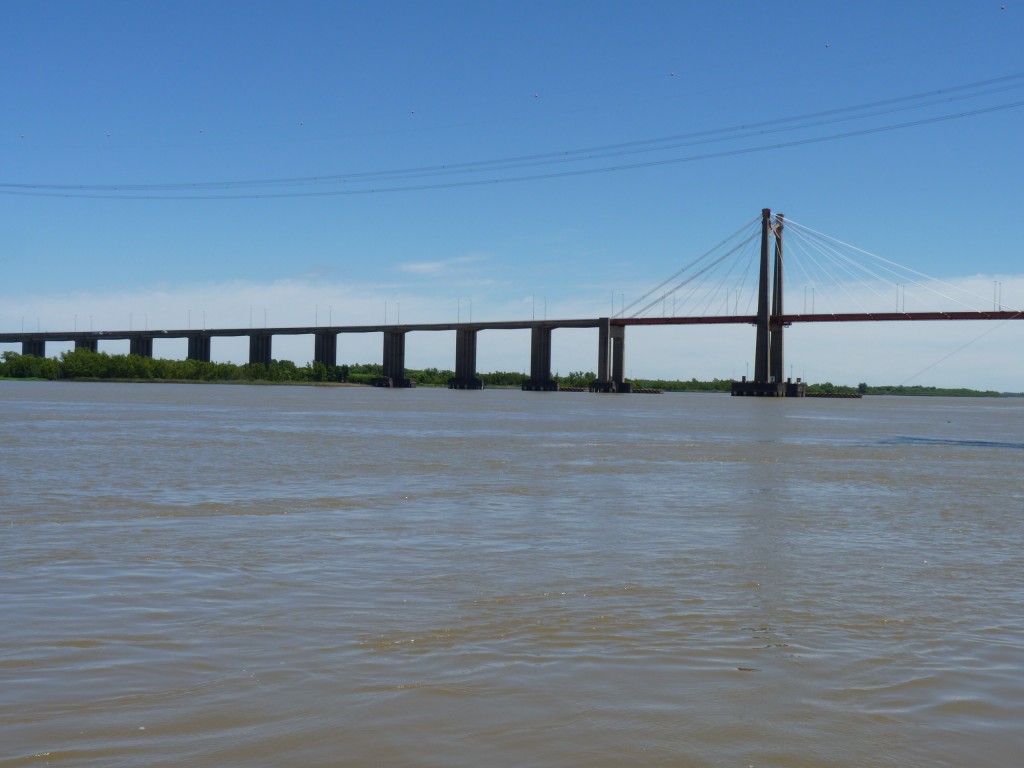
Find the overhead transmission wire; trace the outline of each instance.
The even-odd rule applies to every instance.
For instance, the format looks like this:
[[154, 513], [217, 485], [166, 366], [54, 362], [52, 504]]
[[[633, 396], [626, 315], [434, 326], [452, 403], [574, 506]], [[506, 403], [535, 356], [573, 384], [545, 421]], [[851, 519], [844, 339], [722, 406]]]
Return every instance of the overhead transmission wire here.
[[[398, 180], [477, 173], [481, 170], [497, 171], [547, 166], [664, 151], [774, 134], [874, 117], [983, 96], [1023, 87], [1023, 82], [998, 88], [897, 107], [830, 119], [796, 122], [801, 118], [784, 118], [766, 123], [795, 123], [768, 129], [741, 128], [715, 129], [677, 137], [668, 137], [580, 150], [567, 150], [547, 157], [473, 162], [439, 167], [433, 170], [379, 172], [372, 177]], [[329, 178], [318, 178], [314, 183], [337, 183]], [[854, 111], [861, 108], [845, 108], [836, 112]], [[341, 181], [350, 181], [349, 176]]]
[[[788, 131], [902, 111], [999, 92], [1024, 86], [1024, 81], [972, 93], [961, 93], [978, 87], [1024, 80], [1024, 72], [993, 79], [860, 105], [731, 127], [581, 149], [488, 160], [380, 171], [271, 179], [165, 184], [115, 185], [0, 183], [0, 193], [21, 195], [131, 199], [240, 199], [344, 195], [446, 188], [525, 181], [609, 172], [757, 152], [833, 140], [967, 117], [1022, 106], [1024, 101], [992, 106], [966, 112], [936, 116], [919, 120], [757, 147], [740, 148], [707, 154], [657, 160], [639, 163], [520, 176], [376, 188], [207, 195], [140, 195], [139, 192], [178, 192], [196, 190], [226, 190], [301, 184], [314, 185], [375, 181], [385, 182], [462, 173], [506, 170], [613, 157], [655, 151], [665, 151], [695, 144], [724, 141], [782, 131]], [[826, 120], [807, 122], [811, 118], [857, 112], [876, 107], [924, 99], [934, 98], [930, 101]], [[699, 141], [679, 142], [703, 136], [718, 136]], [[796, 124], [755, 132], [751, 129], [783, 126], [787, 123]], [[936, 94], [958, 94], [935, 101]]]
[[418, 177], [437, 174], [526, 167], [535, 162], [553, 161], [560, 162], [599, 158], [621, 154], [618, 150], [652, 151], [651, 146], [656, 150], [676, 148], [706, 141], [677, 144], [680, 140], [716, 137], [707, 140], [718, 141], [725, 134], [743, 132], [727, 139], [755, 136], [750, 131], [793, 123], [797, 125], [756, 134], [823, 125], [837, 120], [805, 122], [812, 119], [844, 114], [945, 95], [944, 99], [846, 117], [841, 120], [858, 119], [991, 94], [1024, 86], [1024, 81], [989, 90], [952, 96], [947, 95], [995, 84], [1024, 80], [1024, 73], [1016, 73], [995, 78], [850, 106], [755, 122], [653, 138], [582, 148], [500, 158], [375, 171], [336, 174], [228, 181], [133, 184], [0, 184], [4, 187], [29, 187], [35, 189], [62, 189], [84, 191], [163, 191], [195, 189], [219, 189], [258, 186], [339, 182]]
[[[633, 155], [752, 137], [874, 117], [983, 96], [1024, 87], [1023, 81], [991, 89], [966, 93], [958, 93], [978, 86], [1024, 78], [1022, 74], [1006, 76], [987, 81], [808, 114], [656, 138], [578, 149], [503, 158], [388, 170], [273, 179], [188, 183], [120, 185], [34, 185], [38, 189], [171, 191], [178, 189], [223, 189], [308, 184], [318, 185], [368, 181], [391, 181], [536, 167]], [[912, 104], [904, 103], [932, 97], [929, 101]], [[889, 108], [863, 111], [883, 105]], [[831, 116], [827, 119], [812, 119]]]
[[40, 191], [29, 185], [0, 185], [0, 194], [27, 196], [70, 198], [136, 200], [214, 200], [278, 199], [364, 195], [385, 193], [424, 191], [504, 184], [601, 174], [743, 155], [826, 142], [958, 119], [1024, 106], [1024, 101], [1020, 101], [976, 110], [842, 133], [759, 146], [636, 163], [518, 176], [390, 187], [271, 193], [184, 195], [95, 194], [83, 191]]

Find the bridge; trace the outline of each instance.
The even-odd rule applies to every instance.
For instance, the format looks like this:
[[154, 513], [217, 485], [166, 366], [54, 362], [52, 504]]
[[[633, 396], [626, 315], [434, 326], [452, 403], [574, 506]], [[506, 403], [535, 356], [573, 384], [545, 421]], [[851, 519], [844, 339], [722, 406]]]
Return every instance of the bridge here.
[[[383, 337], [382, 374], [375, 384], [387, 387], [412, 387], [412, 382], [405, 374], [406, 335], [411, 332], [455, 331], [455, 364], [450, 389], [483, 389], [476, 367], [479, 333], [490, 330], [529, 330], [531, 335], [530, 374], [522, 389], [532, 391], [555, 391], [559, 387], [552, 375], [552, 333], [557, 329], [590, 328], [597, 329], [596, 376], [589, 386], [591, 392], [630, 393], [631, 385], [625, 379], [626, 328], [633, 326], [750, 324], [756, 328], [754, 377], [748, 381], [746, 376], [732, 385], [733, 396], [781, 397], [804, 396], [805, 382], [784, 379], [784, 329], [802, 323], [993, 320], [1000, 321], [1024, 319], [1024, 310], [1005, 310], [998, 301], [993, 310], [846, 312], [824, 313], [786, 313], [783, 298], [785, 216], [762, 209], [758, 231], [760, 242], [756, 288], [756, 313], [728, 313], [732, 288], [725, 291], [726, 314], [643, 316], [650, 308], [664, 303], [679, 290], [694, 283], [754, 239], [753, 235], [721, 256], [713, 256], [717, 248], [730, 242], [730, 237], [629, 306], [642, 305], [632, 316], [625, 316], [626, 307], [619, 316], [577, 319], [311, 326], [297, 327], [90, 331], [0, 333], [0, 343], [21, 343], [22, 354], [44, 357], [48, 342], [73, 342], [76, 349], [98, 350], [100, 341], [128, 340], [130, 354], [152, 357], [154, 339], [187, 339], [187, 359], [210, 362], [213, 337], [249, 337], [249, 364], [270, 365], [275, 336], [311, 335], [314, 340], [314, 360], [328, 367], [336, 366], [339, 335], [380, 333]], [[668, 289], [661, 291], [668, 283], [688, 270], [688, 275]]]

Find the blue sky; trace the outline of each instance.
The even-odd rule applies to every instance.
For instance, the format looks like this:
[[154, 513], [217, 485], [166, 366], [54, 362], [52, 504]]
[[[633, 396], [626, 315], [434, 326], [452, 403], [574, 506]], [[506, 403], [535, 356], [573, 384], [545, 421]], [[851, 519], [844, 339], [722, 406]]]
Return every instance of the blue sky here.
[[[41, 2], [6, 4], [0, 29], [4, 107], [0, 112], [1, 329], [167, 327], [262, 324], [344, 323], [450, 320], [472, 303], [475, 318], [564, 317], [607, 315], [616, 294], [629, 302], [766, 208], [944, 281], [971, 281], [989, 297], [998, 283], [1004, 305], [1024, 308], [1024, 276], [1019, 239], [1023, 160], [1024, 88], [1024, 3], [972, 2], [609, 3], [338, 2]], [[985, 324], [800, 329], [789, 336], [787, 354], [796, 374], [819, 380], [901, 383], [928, 369], [917, 382], [1024, 390], [1022, 322], [993, 330]], [[635, 333], [629, 340], [632, 376], [726, 377], [743, 372], [753, 350], [752, 331], [740, 329]], [[528, 338], [497, 333], [481, 339], [480, 368], [521, 368], [528, 363]], [[385, 178], [383, 172], [557, 154], [574, 162]], [[568, 332], [554, 344], [556, 369], [594, 369], [594, 340]], [[408, 342], [408, 364], [451, 367], [455, 343], [446, 337]], [[351, 362], [379, 359], [379, 338], [344, 341], [339, 356]], [[281, 341], [274, 356], [309, 359], [311, 341]], [[162, 185], [301, 179], [289, 184], [169, 188]], [[214, 357], [243, 359], [245, 347], [214, 344]], [[313, 182], [315, 176], [377, 174], [340, 183]], [[880, 114], [858, 119], [847, 108], [871, 103]], [[721, 130], [771, 122], [738, 139]], [[688, 135], [688, 147], [642, 142]], [[811, 114], [822, 124], [800, 127], [789, 119]]]

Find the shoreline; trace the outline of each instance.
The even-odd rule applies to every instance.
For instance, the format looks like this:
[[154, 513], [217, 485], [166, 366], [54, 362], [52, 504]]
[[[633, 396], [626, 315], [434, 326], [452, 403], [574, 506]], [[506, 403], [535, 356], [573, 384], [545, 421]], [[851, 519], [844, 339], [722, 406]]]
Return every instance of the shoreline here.
[[[178, 379], [128, 378], [74, 377], [51, 379], [40, 377], [0, 377], [0, 382], [40, 382], [97, 383], [158, 384], [171, 384], [264, 386], [345, 388], [349, 387], [364, 388], [375, 388], [370, 384], [355, 382], [315, 381], [279, 381], [259, 379]], [[974, 390], [968, 392], [921, 386], [921, 389], [932, 389], [936, 391], [922, 392], [895, 391], [910, 387], [892, 387], [892, 391], [878, 393], [866, 392], [863, 397], [933, 397], [1007, 399], [1024, 398], [1024, 393], [992, 393]], [[729, 395], [728, 391], [693, 389], [661, 389], [663, 394], [712, 394]], [[516, 385], [490, 385], [485, 389], [510, 390], [520, 390]], [[417, 385], [417, 389], [446, 389], [446, 386]], [[582, 391], [568, 386], [555, 391], [567, 392]], [[819, 393], [813, 397], [823, 397]]]

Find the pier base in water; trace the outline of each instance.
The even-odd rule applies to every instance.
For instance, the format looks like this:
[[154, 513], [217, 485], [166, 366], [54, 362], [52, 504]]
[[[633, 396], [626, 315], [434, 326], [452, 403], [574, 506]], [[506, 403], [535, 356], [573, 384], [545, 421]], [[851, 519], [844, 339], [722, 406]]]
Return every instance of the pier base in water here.
[[552, 379], [547, 380], [538, 380], [540, 381], [529, 380], [523, 383], [522, 388], [523, 391], [558, 391], [559, 387], [558, 383]]
[[607, 381], [593, 380], [588, 386], [589, 392], [604, 393], [630, 393], [632, 390], [632, 383], [628, 382], [617, 382], [613, 380]]
[[409, 378], [401, 377], [391, 377], [383, 376], [373, 380], [372, 385], [376, 387], [389, 388], [415, 388], [415, 382]]
[[484, 389], [484, 384], [482, 380], [476, 377], [462, 378], [454, 377], [449, 379], [448, 384], [448, 389], [469, 390], [480, 390]]
[[806, 384], [798, 378], [796, 382], [788, 379], [784, 382], [777, 381], [765, 382], [747, 381], [745, 376], [742, 381], [732, 383], [731, 390], [731, 396], [774, 397], [806, 397]]

